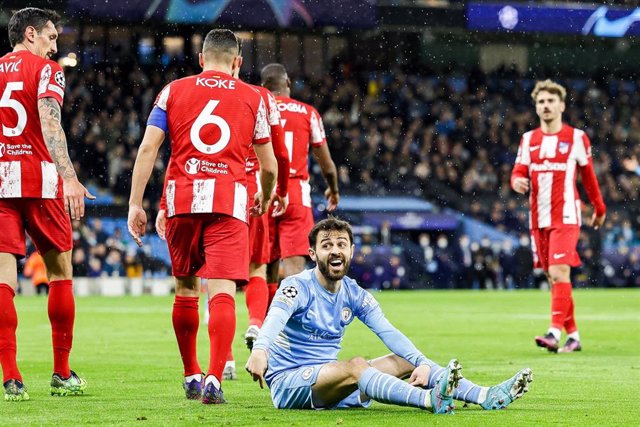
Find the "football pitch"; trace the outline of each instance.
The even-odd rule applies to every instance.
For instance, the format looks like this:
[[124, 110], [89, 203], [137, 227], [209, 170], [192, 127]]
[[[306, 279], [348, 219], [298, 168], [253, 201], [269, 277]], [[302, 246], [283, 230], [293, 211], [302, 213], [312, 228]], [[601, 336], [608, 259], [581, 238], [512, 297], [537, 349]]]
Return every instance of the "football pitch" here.
[[[462, 364], [464, 376], [478, 383], [489, 386], [509, 377], [522, 367], [532, 367], [535, 379], [528, 394], [504, 411], [483, 411], [477, 406], [465, 407], [459, 403], [454, 416], [436, 416], [424, 411], [375, 403], [368, 409], [332, 411], [286, 411], [273, 409], [268, 390], [261, 390], [242, 369], [249, 353], [241, 339], [248, 322], [242, 293], [237, 296], [238, 325], [234, 347], [239, 379], [222, 384], [228, 404], [206, 406], [197, 401], [187, 401], [182, 390], [181, 364], [171, 322], [172, 297], [78, 298], [74, 348], [71, 367], [88, 380], [86, 395], [76, 397], [54, 398], [49, 395], [52, 360], [45, 298], [16, 297], [19, 316], [18, 339], [18, 359], [31, 399], [27, 402], [0, 402], [0, 425], [183, 425], [202, 424], [232, 426], [248, 425], [337, 426], [483, 425], [637, 425], [640, 414], [640, 290], [577, 290], [575, 294], [577, 321], [581, 332], [584, 352], [571, 354], [550, 354], [535, 347], [532, 337], [547, 331], [550, 296], [548, 292], [534, 291], [507, 292], [429, 291], [376, 293], [377, 298], [391, 322], [402, 331], [429, 357], [442, 364], [456, 356]], [[358, 355], [371, 358], [388, 353], [383, 344], [359, 322], [354, 322], [345, 335], [342, 359]], [[202, 367], [206, 369], [208, 358], [207, 331], [203, 324], [199, 334], [199, 354]]]

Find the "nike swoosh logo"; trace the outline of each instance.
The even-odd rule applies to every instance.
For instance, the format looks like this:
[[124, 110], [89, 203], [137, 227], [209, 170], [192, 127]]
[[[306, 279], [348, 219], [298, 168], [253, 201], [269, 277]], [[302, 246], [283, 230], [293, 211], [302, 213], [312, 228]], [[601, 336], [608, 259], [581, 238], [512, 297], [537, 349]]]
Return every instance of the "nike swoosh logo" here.
[[562, 258], [567, 254], [563, 253], [561, 254], [554, 254], [553, 257], [554, 259], [558, 259]]
[[537, 146], [535, 147], [530, 147], [530, 151], [535, 151], [539, 149], [540, 147], [541, 146]]

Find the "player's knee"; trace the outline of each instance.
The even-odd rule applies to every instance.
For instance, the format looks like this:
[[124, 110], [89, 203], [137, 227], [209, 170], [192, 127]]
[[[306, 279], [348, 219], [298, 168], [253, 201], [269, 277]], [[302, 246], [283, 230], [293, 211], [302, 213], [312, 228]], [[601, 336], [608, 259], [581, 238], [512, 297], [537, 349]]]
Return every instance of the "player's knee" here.
[[351, 375], [357, 380], [363, 371], [370, 367], [370, 366], [366, 359], [362, 357], [356, 357], [349, 360], [349, 366]]

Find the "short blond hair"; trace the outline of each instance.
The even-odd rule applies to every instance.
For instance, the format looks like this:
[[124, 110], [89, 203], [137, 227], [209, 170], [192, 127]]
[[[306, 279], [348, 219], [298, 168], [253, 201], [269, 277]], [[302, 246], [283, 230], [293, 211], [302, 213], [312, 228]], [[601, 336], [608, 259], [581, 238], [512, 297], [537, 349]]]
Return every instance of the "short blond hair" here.
[[558, 95], [561, 101], [564, 102], [566, 97], [566, 89], [561, 85], [549, 79], [542, 81], [537, 81], [535, 86], [531, 94], [533, 101], [536, 102], [537, 96], [541, 91], [545, 91], [555, 95]]

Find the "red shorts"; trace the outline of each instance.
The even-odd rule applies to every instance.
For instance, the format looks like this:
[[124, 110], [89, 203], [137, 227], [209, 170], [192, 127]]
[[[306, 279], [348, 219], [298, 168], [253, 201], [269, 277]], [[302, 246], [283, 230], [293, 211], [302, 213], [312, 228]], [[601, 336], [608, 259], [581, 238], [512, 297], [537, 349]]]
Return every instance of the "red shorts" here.
[[542, 268], [547, 272], [550, 265], [559, 265], [566, 264], [575, 267], [580, 265], [581, 261], [577, 252], [577, 245], [580, 233], [579, 227], [552, 227], [548, 228], [531, 230], [532, 244], [532, 249], [534, 261], [534, 268]]
[[71, 223], [70, 218], [64, 207], [63, 199], [14, 198], [6, 199], [0, 199], [0, 225], [2, 236], [0, 240], [0, 253], [10, 253], [22, 258], [26, 255], [25, 230], [29, 235], [37, 250], [43, 255], [53, 249], [62, 252], [67, 252], [73, 248]]
[[167, 218], [166, 229], [166, 237], [172, 264], [172, 272], [174, 276], [182, 277], [187, 276], [196, 276], [209, 279], [224, 279], [233, 280], [240, 284], [248, 281], [249, 260], [248, 239], [248, 227], [246, 223], [230, 216], [219, 214], [185, 214]]
[[308, 236], [314, 225], [312, 210], [309, 206], [297, 205], [289, 205], [282, 216], [275, 218], [270, 217], [270, 231], [269, 236], [271, 247], [271, 261], [278, 259], [282, 259], [294, 256], [308, 256], [309, 243]]

